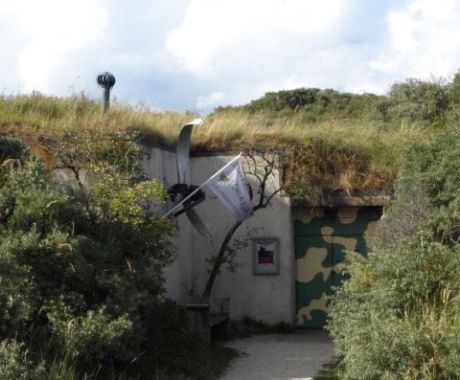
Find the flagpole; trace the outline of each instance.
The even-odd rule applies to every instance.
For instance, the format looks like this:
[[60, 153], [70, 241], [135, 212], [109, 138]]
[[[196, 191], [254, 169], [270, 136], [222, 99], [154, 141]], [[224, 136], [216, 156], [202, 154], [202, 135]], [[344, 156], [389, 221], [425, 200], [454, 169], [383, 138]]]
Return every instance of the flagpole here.
[[163, 217], [167, 217], [171, 214], [177, 209], [185, 202], [189, 200], [191, 198], [206, 185], [213, 179], [228, 167], [234, 162], [242, 156], [241, 152], [239, 155], [235, 157], [216, 172], [203, 183], [187, 196], [172, 208], [165, 214], [164, 213]]

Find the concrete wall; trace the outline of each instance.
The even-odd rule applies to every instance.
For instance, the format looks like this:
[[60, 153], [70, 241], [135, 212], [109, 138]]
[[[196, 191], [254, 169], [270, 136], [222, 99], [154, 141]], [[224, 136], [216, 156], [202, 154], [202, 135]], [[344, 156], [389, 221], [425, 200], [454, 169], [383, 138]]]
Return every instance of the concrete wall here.
[[[177, 230], [176, 237], [172, 240], [176, 247], [177, 255], [172, 265], [165, 270], [166, 287], [168, 294], [172, 299], [179, 300], [184, 299], [188, 288], [191, 274], [192, 262], [192, 256], [190, 253], [192, 243], [191, 226], [185, 218], [179, 218], [176, 220]], [[175, 154], [169, 151], [156, 148], [145, 148], [146, 155], [144, 156], [143, 167], [144, 171], [149, 177], [158, 179], [163, 183], [165, 187], [169, 187], [177, 182], [177, 171], [176, 167]], [[190, 181], [190, 173], [187, 173], [187, 181]], [[164, 212], [168, 211], [166, 206]]]
[[[240, 266], [233, 274], [224, 269], [217, 279], [213, 289], [212, 297], [230, 297], [230, 319], [238, 320], [246, 316], [269, 323], [285, 322], [295, 323], [294, 255], [290, 198], [276, 195], [270, 207], [260, 210], [253, 216], [245, 221], [233, 238], [248, 241], [248, 246], [239, 251], [236, 261]], [[209, 264], [205, 261], [217, 251], [226, 232], [235, 220], [230, 212], [210, 191], [206, 190], [206, 200], [194, 209], [202, 218], [215, 235], [213, 245], [192, 228], [185, 215], [180, 215], [177, 219], [178, 228], [176, 242], [178, 255], [176, 260], [166, 273], [168, 293], [171, 297], [180, 301], [185, 299], [190, 291], [200, 295], [204, 288], [208, 275]], [[253, 257], [251, 239], [256, 237], [277, 237], [280, 242], [280, 270], [278, 275], [253, 275]], [[144, 164], [144, 169], [150, 177], [159, 179], [167, 186], [175, 184], [177, 175], [174, 153], [155, 148], [149, 148]], [[191, 157], [188, 175], [189, 183], [200, 185], [234, 156], [225, 155]], [[275, 176], [269, 186], [278, 186], [279, 178]], [[248, 230], [255, 229], [258, 231], [248, 235]]]

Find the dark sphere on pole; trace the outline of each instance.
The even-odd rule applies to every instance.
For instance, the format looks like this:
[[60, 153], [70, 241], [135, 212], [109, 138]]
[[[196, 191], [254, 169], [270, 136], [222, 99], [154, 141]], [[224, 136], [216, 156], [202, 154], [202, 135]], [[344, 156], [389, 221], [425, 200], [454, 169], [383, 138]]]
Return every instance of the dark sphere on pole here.
[[114, 86], [115, 82], [115, 78], [113, 74], [109, 72], [102, 72], [104, 73], [100, 73], [97, 77], [97, 82], [99, 86], [103, 88], [102, 105], [102, 113], [106, 113], [109, 107], [110, 101], [110, 91], [113, 86]]
[[97, 82], [100, 87], [105, 88], [112, 88], [114, 85], [116, 81], [114, 76], [112, 73], [108, 72], [102, 72], [104, 73], [100, 73], [97, 77]]

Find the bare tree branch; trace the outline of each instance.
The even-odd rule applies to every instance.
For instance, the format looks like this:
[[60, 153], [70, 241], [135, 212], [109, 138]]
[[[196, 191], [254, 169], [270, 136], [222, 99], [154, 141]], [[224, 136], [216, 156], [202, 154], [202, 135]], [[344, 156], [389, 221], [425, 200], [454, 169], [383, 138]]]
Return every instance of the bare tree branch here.
[[[268, 193], [268, 180], [276, 178], [275, 170], [279, 170], [281, 161], [280, 159], [281, 153], [277, 152], [272, 153], [267, 156], [267, 153], [263, 152], [258, 155], [254, 152], [250, 152], [246, 155], [248, 162], [248, 168], [246, 173], [250, 175], [256, 179], [256, 193], [253, 188], [253, 194], [257, 193], [259, 195], [258, 199], [253, 207], [254, 212], [267, 207], [273, 199], [282, 189], [282, 185], [280, 181], [278, 186]], [[213, 263], [202, 297], [210, 297], [213, 286], [223, 264], [229, 264], [237, 253], [237, 249], [229, 249], [229, 246], [235, 233], [244, 221], [235, 221], [227, 232], [213, 261]], [[258, 161], [259, 156], [263, 162]]]

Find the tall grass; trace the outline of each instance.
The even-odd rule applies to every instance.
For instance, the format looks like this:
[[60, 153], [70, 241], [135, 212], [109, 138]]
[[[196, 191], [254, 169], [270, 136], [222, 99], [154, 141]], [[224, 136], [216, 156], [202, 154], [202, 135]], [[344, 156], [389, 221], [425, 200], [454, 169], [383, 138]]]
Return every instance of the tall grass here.
[[[276, 116], [270, 111], [249, 112], [239, 109], [224, 109], [210, 117], [205, 125], [194, 133], [194, 142], [199, 149], [218, 150], [230, 147], [243, 149], [249, 147], [259, 149], [281, 149], [288, 152], [294, 152], [294, 158], [290, 165], [293, 169], [293, 179], [302, 188], [314, 187], [318, 197], [325, 192], [343, 191], [350, 194], [357, 190], [362, 193], [378, 193], [391, 191], [400, 166], [402, 154], [408, 144], [414, 141], [430, 141], [437, 131], [413, 122], [404, 121], [385, 125], [365, 119], [330, 119], [318, 122], [307, 122], [301, 112], [294, 112], [289, 115]], [[300, 181], [302, 176], [306, 181]]]
[[102, 129], [114, 132], [122, 132], [132, 130], [137, 130], [160, 136], [167, 141], [172, 142], [176, 137], [181, 125], [190, 119], [190, 115], [168, 112], [153, 112], [141, 106], [134, 107], [117, 102], [112, 102], [109, 112], [105, 115], [101, 112], [99, 102], [82, 94], [62, 98], [45, 96], [39, 93], [33, 93], [29, 95], [20, 95], [12, 97], [0, 96], [0, 132], [7, 133], [40, 135], [41, 134], [62, 135], [69, 132], [84, 130]]
[[[366, 146], [378, 144], [383, 141], [388, 141], [389, 145], [399, 147], [415, 137], [424, 139], [432, 133], [426, 128], [418, 128], [416, 123], [401, 122], [398, 128], [383, 128], [379, 124], [364, 120], [331, 119], [327, 121], [316, 122], [306, 121], [302, 112], [288, 114], [280, 117], [274, 116], [273, 112], [264, 111], [253, 113], [236, 109], [229, 109], [210, 115], [205, 124], [194, 132], [193, 143], [201, 148], [211, 150], [226, 150], [232, 146], [244, 145], [263, 146], [269, 142], [294, 144], [302, 143], [312, 137], [335, 140], [347, 145], [358, 146]], [[15, 130], [40, 133], [59, 133], [84, 129], [104, 128], [113, 131], [138, 130], [148, 134], [155, 134], [174, 144], [181, 126], [197, 115], [187, 113], [165, 112], [156, 112], [142, 106], [130, 106], [116, 102], [112, 104], [109, 113], [101, 114], [99, 102], [82, 94], [64, 98], [48, 97], [35, 92], [30, 95], [20, 95], [13, 97], [0, 96], [0, 124], [2, 132]]]
[[[324, 180], [325, 190], [351, 192], [355, 189], [372, 193], [390, 190], [399, 168], [401, 155], [408, 143], [412, 141], [429, 141], [437, 131], [419, 123], [405, 120], [383, 124], [362, 116], [346, 118], [341, 114], [336, 117], [331, 113], [315, 122], [304, 112], [295, 110], [282, 112], [261, 109], [255, 112], [242, 108], [228, 107], [209, 115], [203, 126], [196, 128], [192, 136], [192, 149], [210, 151], [233, 151], [249, 149], [280, 150], [287, 152], [299, 152], [312, 163], [307, 165], [300, 159], [302, 175]], [[130, 106], [114, 101], [107, 114], [102, 114], [99, 102], [83, 94], [62, 98], [44, 96], [37, 92], [30, 95], [20, 95], [12, 97], [0, 96], [0, 133], [38, 139], [44, 136], [51, 136], [56, 139], [83, 131], [107, 131], [119, 133], [136, 131], [146, 138], [173, 147], [181, 126], [199, 115], [170, 112], [155, 112], [143, 106]], [[299, 187], [312, 187], [320, 185], [308, 180]], [[320, 163], [324, 161], [329, 163], [321, 169]], [[365, 161], [364, 167], [360, 161]]]

